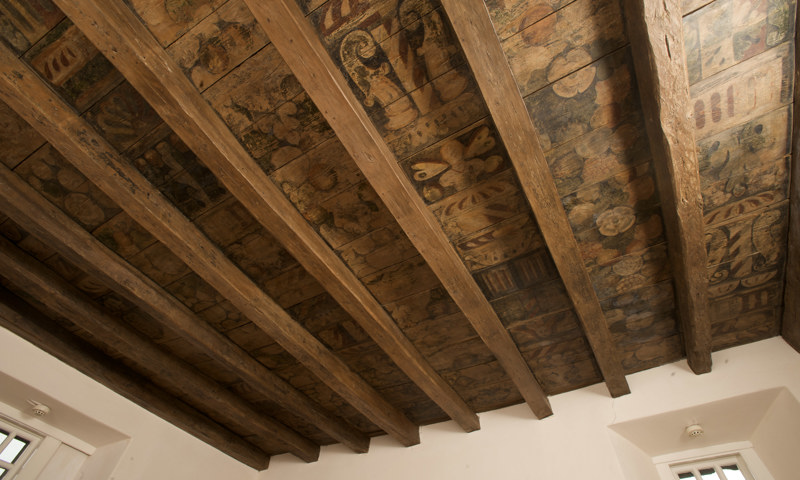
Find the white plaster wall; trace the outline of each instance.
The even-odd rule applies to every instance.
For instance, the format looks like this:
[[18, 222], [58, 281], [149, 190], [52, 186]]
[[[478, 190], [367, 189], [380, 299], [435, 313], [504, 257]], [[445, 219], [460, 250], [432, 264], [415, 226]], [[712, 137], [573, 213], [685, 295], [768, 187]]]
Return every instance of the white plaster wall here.
[[[800, 405], [795, 397], [784, 391], [778, 395], [772, 407], [768, 411], [752, 437], [753, 448], [768, 467], [775, 480], [789, 480], [796, 479], [800, 470]], [[800, 376], [799, 370], [796, 376]]]
[[[102, 445], [94, 445], [97, 449], [87, 462], [78, 478], [85, 480], [137, 480], [141, 479], [198, 480], [210, 479], [251, 480], [256, 478], [256, 471], [242, 464], [141, 408], [4, 329], [0, 328], [0, 371], [13, 379], [56, 399], [69, 408], [117, 431], [130, 439]], [[0, 392], [0, 399], [7, 393], [9, 397], [14, 397], [13, 392]], [[59, 411], [54, 409], [50, 415], [57, 418]]]
[[[83, 468], [83, 479], [106, 478], [117, 480], [150, 479], [302, 480], [307, 479], [345, 480], [364, 479], [531, 479], [654, 480], [658, 478], [645, 453], [610, 430], [607, 426], [782, 386], [796, 398], [800, 398], [800, 355], [779, 338], [715, 353], [713, 373], [701, 376], [693, 375], [684, 361], [628, 376], [633, 394], [612, 400], [602, 384], [550, 398], [555, 416], [537, 421], [524, 404], [481, 415], [482, 430], [467, 435], [451, 421], [421, 428], [421, 444], [407, 449], [386, 436], [373, 439], [369, 454], [359, 456], [340, 446], [323, 447], [319, 461], [308, 465], [287, 454], [273, 458], [269, 469], [259, 474], [163, 421], [4, 330], [0, 328], [0, 372], [58, 399], [62, 404], [121, 433], [125, 439], [98, 446]], [[680, 435], [685, 425], [677, 424], [672, 435]]]
[[[452, 422], [422, 427], [420, 445], [404, 448], [385, 436], [374, 439], [367, 455], [357, 455], [340, 446], [323, 447], [319, 462], [306, 465], [288, 455], [274, 457], [268, 470], [259, 474], [259, 479], [302, 480], [310, 479], [345, 480], [378, 478], [388, 480], [458, 479], [462, 480], [491, 478], [565, 480], [585, 479], [600, 480], [655, 480], [659, 478], [641, 451], [628, 445], [617, 451], [620, 439], [607, 427], [613, 424], [652, 416], [664, 412], [689, 408], [727, 398], [784, 386], [795, 397], [800, 399], [800, 356], [779, 337], [715, 353], [712, 373], [700, 376], [694, 375], [684, 361], [628, 376], [632, 394], [612, 400], [602, 384], [550, 398], [555, 415], [543, 420], [536, 420], [524, 404], [480, 415], [482, 429], [469, 434], [464, 433]], [[677, 423], [670, 435], [681, 435], [685, 425]]]

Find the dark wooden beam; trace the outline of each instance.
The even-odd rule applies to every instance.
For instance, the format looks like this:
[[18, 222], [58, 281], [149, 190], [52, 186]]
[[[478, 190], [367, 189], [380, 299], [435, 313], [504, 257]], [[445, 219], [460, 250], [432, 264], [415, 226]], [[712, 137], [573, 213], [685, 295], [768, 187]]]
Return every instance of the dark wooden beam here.
[[609, 390], [613, 397], [631, 393], [599, 301], [582, 260], [582, 256], [560, 199], [536, 131], [519, 90], [483, 0], [442, 0], [443, 5], [463, 49], [517, 174], [522, 188], [566, 288]]
[[374, 340], [409, 378], [467, 432], [479, 429], [479, 418], [443, 378], [439, 375], [406, 337], [386, 311], [349, 268], [314, 230], [274, 183], [265, 174], [224, 123], [134, 14], [120, 1], [99, 2], [86, 0], [74, 2], [58, 2], [66, 13], [100, 49], [170, 126], [251, 213], [328, 291]]
[[210, 357], [231, 370], [265, 398], [276, 403], [325, 432], [357, 452], [367, 452], [370, 439], [344, 421], [328, 412], [257, 361], [195, 314], [187, 307], [104, 245], [5, 166], [0, 163], [0, 210], [28, 231], [46, 243], [66, 259], [96, 278], [162, 323], [167, 328], [177, 333], [203, 351]]
[[188, 405], [130, 371], [113, 359], [104, 355], [89, 345], [79, 341], [63, 328], [4, 288], [0, 286], [0, 326], [8, 330], [113, 391], [231, 457], [257, 470], [267, 469], [269, 462], [269, 455]]
[[795, 59], [794, 82], [794, 98], [792, 140], [791, 182], [790, 193], [790, 219], [784, 307], [784, 314], [782, 324], [782, 335], [787, 342], [800, 353], [800, 188], [800, 47], [800, 34], [798, 30], [800, 19], [800, 8], [797, 8], [797, 16], [795, 26]]
[[657, 181], [673, 273], [679, 319], [689, 366], [697, 375], [711, 371], [711, 329], [708, 307], [707, 259], [704, 236], [703, 207], [694, 129], [688, 112], [691, 105], [683, 42], [681, 0], [624, 0], [626, 21]]
[[423, 202], [399, 166], [395, 157], [381, 137], [327, 53], [317, 35], [293, 0], [263, 2], [247, 0], [248, 6], [288, 65], [326, 119], [363, 173], [405, 232], [513, 381], [535, 414], [540, 418], [552, 414], [547, 398], [510, 336], [444, 233], [439, 223]]
[[269, 444], [284, 448], [306, 461], [315, 461], [319, 454], [319, 446], [285, 426], [266, 416], [192, 367], [162, 350], [129, 326], [106, 313], [75, 287], [4, 238], [0, 236], [0, 267], [6, 280], [50, 309], [62, 315], [103, 343], [129, 359], [161, 385], [168, 385], [188, 396], [206, 412], [214, 412], [220, 418], [224, 418], [244, 430], [254, 433]]
[[377, 392], [316, 338], [295, 321], [239, 268], [131, 165], [101, 136], [48, 86], [32, 69], [17, 58], [7, 47], [0, 45], [0, 98], [35, 128], [74, 166], [140, 224], [252, 321], [329, 386], [374, 423], [407, 446], [419, 443], [418, 427], [384, 399]]

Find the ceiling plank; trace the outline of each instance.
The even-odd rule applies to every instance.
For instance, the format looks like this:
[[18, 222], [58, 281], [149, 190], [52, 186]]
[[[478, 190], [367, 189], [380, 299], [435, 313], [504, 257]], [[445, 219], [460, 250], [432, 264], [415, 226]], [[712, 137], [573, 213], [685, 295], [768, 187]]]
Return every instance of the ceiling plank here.
[[267, 454], [229, 430], [221, 426], [193, 408], [129, 371], [115, 361], [85, 344], [79, 342], [68, 332], [5, 288], [0, 287], [0, 325], [49, 354], [68, 364], [90, 378], [224, 453], [257, 470], [268, 468], [269, 458]]
[[75, 2], [57, 1], [65, 12], [100, 49], [181, 138], [249, 211], [330, 293], [388, 355], [407, 376], [467, 432], [480, 428], [478, 417], [441, 376], [433, 368], [406, 337], [386, 311], [355, 275], [308, 223], [274, 183], [270, 180], [168, 55], [132, 12], [120, 2], [97, 2], [86, 0]]
[[99, 340], [134, 362], [149, 375], [189, 395], [208, 412], [214, 412], [245, 430], [251, 431], [264, 440], [285, 448], [307, 462], [318, 460], [319, 446], [285, 426], [259, 412], [236, 395], [222, 387], [192, 367], [162, 350], [129, 326], [101, 310], [98, 306], [75, 287], [3, 237], [0, 237], [0, 267], [7, 280], [52, 310], [58, 312]]
[[483, 0], [441, 0], [463, 49], [513, 164], [523, 190], [569, 295], [611, 395], [615, 397], [631, 392], [599, 301], [582, 260], [582, 256], [560, 199], [536, 131], [519, 90]]
[[668, 243], [669, 255], [674, 277], [676, 303], [689, 366], [697, 375], [711, 371], [711, 327], [708, 308], [707, 258], [704, 235], [703, 208], [694, 128], [687, 110], [691, 105], [684, 49], [680, 0], [625, 0], [624, 4], [626, 21], [657, 181]]
[[786, 278], [784, 314], [782, 324], [782, 337], [800, 353], [800, 299], [798, 295], [800, 291], [800, 109], [800, 56], [799, 46], [800, 34], [797, 27], [800, 23], [800, 9], [798, 7], [795, 31], [794, 103], [793, 113], [792, 145], [790, 207], [790, 218]]
[[0, 46], [0, 98], [42, 134], [74, 166], [201, 277], [226, 298], [250, 320], [262, 329], [331, 388], [378, 426], [407, 446], [419, 443], [419, 429], [400, 411], [391, 405], [339, 358], [294, 320], [250, 279], [184, 216], [101, 136], [51, 89], [31, 68], [22, 62], [6, 46]]
[[183, 74], [180, 69], [130, 10], [119, 2], [104, 2], [99, 6], [93, 1], [60, 2], [65, 12], [103, 52], [159, 114], [250, 212], [327, 290], [389, 356], [408, 377], [467, 432], [481, 428], [478, 417], [444, 379], [433, 368], [406, 337], [382, 306], [340, 258], [314, 230], [280, 190], [265, 174], [211, 107]]
[[257, 361], [241, 348], [233, 343], [157, 284], [112, 251], [6, 167], [0, 164], [0, 210], [21, 226], [54, 249], [66, 259], [93, 276], [105, 282], [110, 288], [129, 300], [170, 329], [200, 348], [210, 357], [224, 365], [264, 396], [314, 425], [357, 452], [364, 453], [369, 449], [369, 438], [339, 418], [328, 412]]
[[381, 137], [328, 55], [315, 32], [293, 0], [262, 2], [245, 0], [252, 12], [302, 85], [324, 116], [368, 180], [405, 232], [513, 381], [535, 414], [540, 418], [550, 415], [552, 411], [546, 396], [505, 328], [449, 241], [438, 222], [424, 204], [400, 168], [395, 157]]

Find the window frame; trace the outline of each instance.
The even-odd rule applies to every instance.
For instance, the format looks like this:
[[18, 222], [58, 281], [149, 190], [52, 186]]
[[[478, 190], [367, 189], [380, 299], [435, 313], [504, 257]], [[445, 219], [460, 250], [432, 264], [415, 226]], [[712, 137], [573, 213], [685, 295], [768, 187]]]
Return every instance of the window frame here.
[[682, 462], [670, 464], [669, 468], [675, 480], [681, 480], [678, 474], [693, 473], [695, 480], [703, 480], [699, 470], [712, 468], [716, 473], [720, 480], [733, 480], [727, 478], [722, 470], [722, 467], [734, 464], [738, 467], [740, 471], [746, 480], [755, 480], [743, 457], [740, 453], [734, 453], [725, 455], [700, 458]]
[[7, 462], [0, 460], [0, 468], [6, 469], [5, 473], [0, 473], [1, 480], [13, 480], [24, 467], [30, 458], [37, 449], [43, 438], [43, 435], [37, 433], [14, 422], [9, 421], [7, 418], [0, 417], [0, 429], [4, 432], [8, 432], [8, 436], [0, 443], [0, 452], [2, 452], [16, 437], [29, 443], [27, 445], [13, 462]]

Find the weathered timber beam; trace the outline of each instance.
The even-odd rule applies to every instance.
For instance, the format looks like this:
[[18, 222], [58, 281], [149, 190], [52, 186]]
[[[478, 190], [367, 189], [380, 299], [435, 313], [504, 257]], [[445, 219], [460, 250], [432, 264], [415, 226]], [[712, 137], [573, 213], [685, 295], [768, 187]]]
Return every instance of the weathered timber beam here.
[[28, 66], [21, 61], [5, 46], [0, 46], [0, 98], [28, 122], [83, 174], [224, 297], [330, 387], [377, 425], [406, 445], [419, 443], [418, 427], [391, 405], [339, 358], [294, 320], [211, 242], [101, 136], [67, 104]]
[[704, 236], [703, 208], [695, 136], [688, 110], [691, 105], [683, 41], [681, 7], [681, 0], [625, 0], [624, 5], [627, 29], [633, 53], [634, 63], [662, 208], [671, 265], [673, 272], [678, 315], [689, 366], [697, 374], [711, 372], [711, 329], [708, 307], [707, 257]]
[[791, 178], [790, 202], [790, 219], [784, 307], [784, 312], [782, 324], [782, 337], [800, 353], [800, 226], [800, 109], [800, 56], [800, 34], [797, 27], [800, 23], [800, 8], [798, 8], [795, 31], [794, 107], [793, 112]]
[[411, 240], [513, 381], [535, 414], [540, 418], [553, 414], [547, 398], [510, 336], [449, 241], [437, 220], [427, 208], [401, 170], [394, 155], [383, 140], [328, 55], [317, 35], [293, 0], [262, 2], [245, 0], [250, 9], [292, 71], [324, 116], [367, 179]]
[[63, 328], [4, 288], [0, 287], [0, 326], [8, 330], [113, 391], [231, 457], [257, 470], [267, 469], [269, 462], [269, 455], [191, 407], [141, 378], [109, 357], [102, 354], [87, 344], [81, 343]]
[[267, 399], [276, 403], [325, 432], [357, 452], [367, 452], [370, 439], [344, 421], [328, 412], [257, 361], [195, 314], [191, 310], [138, 270], [108, 248], [6, 167], [0, 164], [0, 210], [35, 236], [44, 241], [66, 259], [98, 279], [159, 321], [167, 328], [177, 333], [236, 374]]
[[130, 10], [119, 1], [105, 2], [80, 1], [76, 2], [59, 2], [66, 13], [100, 49], [181, 138], [249, 211], [298, 261], [362, 327], [406, 375], [444, 411], [466, 431], [476, 430], [480, 427], [478, 417], [450, 386], [431, 366], [408, 339], [381, 305], [348, 267], [308, 223], [281, 191], [266, 175], [212, 108], [183, 74], [180, 69]]
[[583, 328], [611, 395], [616, 397], [630, 392], [625, 375], [599, 301], [582, 260], [582, 256], [557, 191], [539, 139], [502, 48], [483, 0], [442, 0], [443, 5], [463, 49], [517, 174], [523, 191], [533, 212]]
[[103, 343], [137, 364], [144, 371], [162, 385], [170, 385], [184, 394], [188, 395], [207, 412], [213, 412], [245, 430], [252, 432], [267, 442], [286, 449], [306, 461], [315, 461], [319, 454], [319, 446], [285, 426], [266, 416], [186, 363], [163, 351], [132, 328], [103, 311], [83, 293], [3, 237], [0, 237], [0, 268], [5, 276], [13, 285], [54, 311], [62, 315]]

